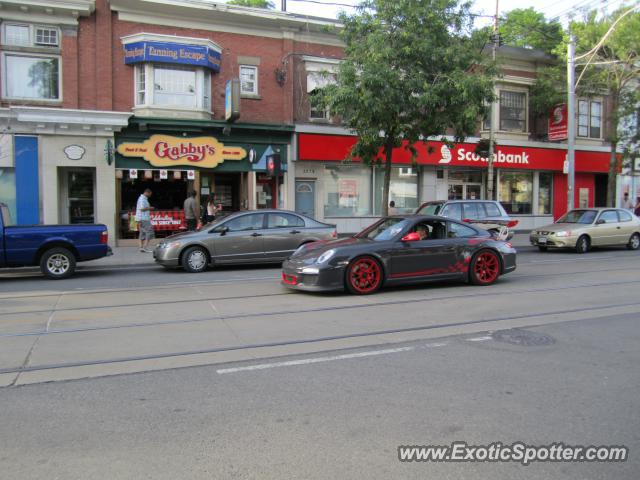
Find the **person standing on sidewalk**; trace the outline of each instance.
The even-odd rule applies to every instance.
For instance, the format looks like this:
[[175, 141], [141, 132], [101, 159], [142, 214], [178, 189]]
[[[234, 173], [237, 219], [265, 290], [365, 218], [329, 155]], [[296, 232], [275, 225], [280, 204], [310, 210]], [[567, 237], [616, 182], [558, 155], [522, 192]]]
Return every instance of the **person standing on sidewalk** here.
[[634, 206], [632, 201], [630, 200], [628, 191], [627, 193], [626, 191], [623, 196], [623, 199], [621, 204], [621, 208], [632, 212], [634, 211]]
[[149, 199], [152, 194], [151, 189], [147, 188], [140, 196], [137, 201], [135, 218], [138, 223], [139, 238], [140, 252], [151, 252], [148, 249], [149, 241], [155, 237], [155, 233], [151, 221], [150, 211], [155, 207], [150, 206]]
[[391, 200], [393, 201], [390, 201], [388, 211], [388, 215], [397, 215], [398, 213], [398, 211], [395, 205], [395, 201]]
[[192, 231], [196, 230], [198, 221], [200, 217], [200, 207], [196, 200], [196, 191], [191, 191], [188, 196], [183, 205], [186, 222], [188, 231]]

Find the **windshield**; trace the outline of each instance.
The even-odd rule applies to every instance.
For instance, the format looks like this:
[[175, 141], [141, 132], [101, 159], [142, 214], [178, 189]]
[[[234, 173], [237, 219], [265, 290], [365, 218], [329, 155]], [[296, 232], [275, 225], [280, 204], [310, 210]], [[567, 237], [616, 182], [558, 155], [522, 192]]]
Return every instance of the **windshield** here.
[[408, 226], [410, 220], [394, 217], [390, 217], [381, 220], [356, 235], [357, 238], [365, 238], [376, 241], [381, 241], [390, 240]]
[[559, 219], [556, 223], [570, 223], [589, 224], [593, 223], [596, 218], [597, 212], [593, 210], [572, 210]]
[[443, 203], [430, 203], [421, 207], [416, 213], [419, 213], [423, 215], [438, 215], [438, 214], [441, 209], [443, 205]]

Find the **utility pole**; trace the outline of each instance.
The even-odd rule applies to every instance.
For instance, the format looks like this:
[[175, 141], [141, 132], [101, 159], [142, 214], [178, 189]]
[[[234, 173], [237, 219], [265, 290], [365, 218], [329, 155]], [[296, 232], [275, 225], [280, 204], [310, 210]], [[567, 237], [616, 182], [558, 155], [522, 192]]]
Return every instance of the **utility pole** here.
[[[495, 127], [496, 117], [494, 113], [496, 108], [496, 102], [494, 101], [491, 106], [490, 113], [490, 125], [489, 150], [487, 184], [487, 196], [489, 200], [494, 200], [494, 147]], [[497, 53], [497, 48], [499, 44], [498, 22], [499, 6], [499, 0], [496, 0], [496, 9], [495, 13], [492, 37], [492, 59], [495, 64]]]
[[281, 11], [285, 12], [287, 11], [286, 0], [281, 0]]
[[568, 166], [567, 187], [567, 211], [574, 209], [575, 189], [575, 37], [571, 31], [570, 34], [568, 48], [567, 76], [568, 86], [568, 98], [567, 107], [568, 121], [567, 125], [568, 129], [567, 136], [567, 162]]

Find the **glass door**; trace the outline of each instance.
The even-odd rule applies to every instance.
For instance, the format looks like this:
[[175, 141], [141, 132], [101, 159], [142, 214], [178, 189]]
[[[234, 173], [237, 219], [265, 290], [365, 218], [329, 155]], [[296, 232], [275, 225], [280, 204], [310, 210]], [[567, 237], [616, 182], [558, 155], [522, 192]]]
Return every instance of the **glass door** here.
[[482, 185], [480, 184], [464, 184], [464, 199], [475, 200], [481, 200]]
[[464, 185], [462, 184], [449, 184], [448, 189], [448, 200], [460, 200], [464, 198], [463, 196], [464, 192]]
[[67, 173], [67, 192], [68, 220], [70, 224], [89, 223], [95, 223], [94, 208], [94, 174], [93, 170], [69, 170]]

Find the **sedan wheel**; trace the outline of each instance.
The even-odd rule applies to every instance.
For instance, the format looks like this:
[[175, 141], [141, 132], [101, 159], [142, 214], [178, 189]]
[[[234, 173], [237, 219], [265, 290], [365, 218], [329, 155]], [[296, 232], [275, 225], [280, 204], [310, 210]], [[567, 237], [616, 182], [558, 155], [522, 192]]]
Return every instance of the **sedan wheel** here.
[[631, 250], [637, 250], [640, 246], [640, 236], [638, 233], [634, 233], [630, 238], [630, 239], [627, 245], [627, 248]]
[[588, 237], [584, 235], [580, 237], [579, 237], [576, 243], [576, 252], [580, 254], [583, 254], [588, 252], [590, 247], [590, 242]]
[[203, 248], [199, 247], [191, 247], [184, 252], [182, 256], [182, 265], [185, 271], [192, 273], [198, 273], [203, 272], [207, 269], [208, 261], [208, 257], [206, 253]]
[[489, 285], [495, 282], [498, 278], [500, 274], [500, 261], [497, 254], [495, 252], [488, 250], [482, 250], [474, 258], [471, 265], [470, 274], [470, 279], [473, 284], [478, 285]]
[[378, 261], [369, 257], [361, 257], [352, 261], [347, 268], [346, 277], [346, 286], [350, 293], [363, 295], [374, 293], [381, 287], [383, 278], [382, 267]]

